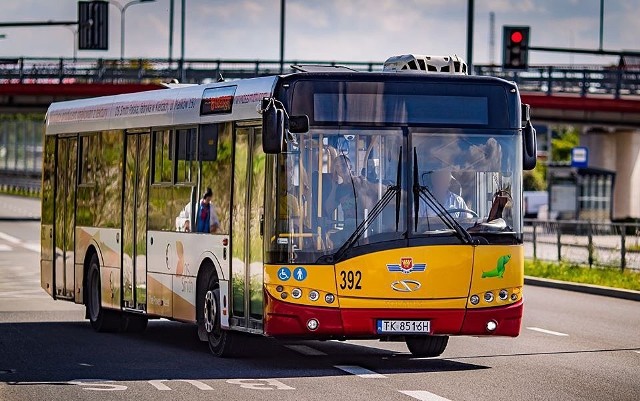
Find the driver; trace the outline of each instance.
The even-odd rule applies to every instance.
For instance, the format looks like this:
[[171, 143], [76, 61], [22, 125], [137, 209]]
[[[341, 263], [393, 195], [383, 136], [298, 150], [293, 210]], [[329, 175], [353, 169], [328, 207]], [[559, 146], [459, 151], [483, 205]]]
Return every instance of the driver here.
[[[430, 172], [431, 184], [430, 189], [437, 200], [445, 209], [462, 209], [469, 210], [463, 198], [460, 196], [454, 193], [449, 189], [451, 181], [453, 177], [449, 169], [442, 169]], [[429, 217], [436, 216], [440, 214], [421, 199], [421, 206], [419, 212], [419, 217]], [[450, 214], [455, 218], [470, 218], [472, 217], [470, 213], [457, 211]]]

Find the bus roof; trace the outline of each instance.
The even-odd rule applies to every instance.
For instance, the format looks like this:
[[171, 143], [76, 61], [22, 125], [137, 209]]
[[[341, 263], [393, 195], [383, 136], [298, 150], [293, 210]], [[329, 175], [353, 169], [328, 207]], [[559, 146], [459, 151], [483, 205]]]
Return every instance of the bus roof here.
[[509, 89], [517, 88], [514, 83], [492, 77], [443, 74], [425, 74], [418, 71], [396, 72], [337, 72], [301, 72], [283, 76], [271, 76], [199, 85], [180, 85], [152, 91], [52, 103], [48, 110], [46, 118], [46, 134], [72, 133], [134, 128], [200, 124], [261, 118], [258, 111], [262, 98], [272, 96], [280, 79], [283, 84], [299, 79], [305, 79], [361, 81], [406, 81], [415, 80], [446, 83], [481, 83], [499, 85]]
[[271, 76], [234, 81], [160, 89], [151, 91], [53, 103], [49, 107], [46, 117], [46, 134], [55, 134], [98, 131], [116, 129], [194, 124], [260, 118], [258, 107], [263, 97], [271, 97], [278, 76]]

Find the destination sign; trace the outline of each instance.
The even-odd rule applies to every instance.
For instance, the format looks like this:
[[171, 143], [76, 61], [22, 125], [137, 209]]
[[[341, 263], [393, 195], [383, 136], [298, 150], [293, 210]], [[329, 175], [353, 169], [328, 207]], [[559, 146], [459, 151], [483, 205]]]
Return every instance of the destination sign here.
[[202, 96], [200, 112], [201, 115], [222, 114], [231, 113], [237, 86], [230, 86], [205, 89]]

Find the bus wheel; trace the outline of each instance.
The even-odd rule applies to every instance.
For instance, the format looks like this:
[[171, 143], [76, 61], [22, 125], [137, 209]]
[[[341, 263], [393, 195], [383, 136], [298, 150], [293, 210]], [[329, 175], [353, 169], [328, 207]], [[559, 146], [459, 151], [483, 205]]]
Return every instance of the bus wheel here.
[[121, 318], [117, 312], [104, 309], [101, 305], [101, 286], [100, 269], [97, 254], [93, 254], [90, 263], [87, 279], [87, 298], [86, 303], [87, 315], [94, 330], [101, 332], [114, 332], [120, 330]]
[[405, 341], [411, 354], [417, 357], [436, 357], [442, 354], [447, 346], [449, 337], [447, 336], [421, 336], [411, 337], [407, 336]]
[[211, 277], [206, 293], [204, 295], [204, 327], [207, 334], [208, 342], [210, 351], [215, 355], [219, 357], [227, 357], [233, 355], [233, 341], [235, 333], [221, 328], [221, 319], [220, 294], [219, 285], [215, 277]]

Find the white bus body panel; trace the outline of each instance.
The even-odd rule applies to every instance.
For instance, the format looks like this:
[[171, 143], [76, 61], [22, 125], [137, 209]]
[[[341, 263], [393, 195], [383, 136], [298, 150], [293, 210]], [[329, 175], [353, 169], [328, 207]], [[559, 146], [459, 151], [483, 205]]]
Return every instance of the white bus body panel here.
[[196, 281], [199, 269], [205, 260], [209, 259], [213, 264], [220, 282], [220, 287], [224, 289], [229, 276], [229, 249], [223, 245], [223, 241], [229, 242], [229, 235], [218, 235], [161, 231], [149, 231], [147, 242], [148, 271], [147, 294], [148, 305], [147, 309], [148, 313], [161, 316], [171, 317], [177, 320], [195, 322], [196, 318]]
[[[244, 120], [262, 118], [258, 111], [262, 98], [272, 95], [278, 76], [272, 76], [244, 80], [169, 89], [162, 89], [144, 92], [54, 103], [48, 108], [46, 134], [57, 134], [102, 131], [103, 130], [169, 126]], [[200, 112], [203, 95], [205, 89], [236, 86], [231, 113], [214, 114], [201, 116]]]

